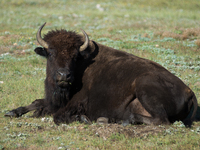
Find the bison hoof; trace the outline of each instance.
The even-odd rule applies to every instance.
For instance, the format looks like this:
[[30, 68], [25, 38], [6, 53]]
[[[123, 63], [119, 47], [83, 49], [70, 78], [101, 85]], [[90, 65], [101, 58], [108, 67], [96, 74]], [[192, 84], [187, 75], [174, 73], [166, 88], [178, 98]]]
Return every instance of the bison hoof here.
[[16, 109], [14, 109], [4, 115], [6, 117], [19, 117], [26, 113], [26, 111], [24, 107], [20, 107]]
[[19, 114], [18, 115], [15, 111], [11, 111], [7, 113], [3, 116], [8, 117], [20, 117]]
[[87, 124], [91, 124], [91, 122], [87, 116], [83, 115], [81, 115], [80, 120], [81, 122]]
[[108, 121], [109, 119], [105, 117], [99, 117], [97, 120], [97, 124], [108, 124]]

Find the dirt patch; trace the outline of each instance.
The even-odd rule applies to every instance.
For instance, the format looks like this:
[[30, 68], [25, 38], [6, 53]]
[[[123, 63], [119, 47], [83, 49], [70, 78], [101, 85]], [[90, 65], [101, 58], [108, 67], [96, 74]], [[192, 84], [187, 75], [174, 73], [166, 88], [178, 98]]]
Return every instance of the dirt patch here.
[[[0, 36], [0, 54], [11, 53], [17, 55], [23, 55], [25, 54], [25, 50], [29, 49], [33, 46], [29, 43], [29, 41], [33, 42], [28, 37], [24, 37], [19, 35], [13, 35], [7, 34], [9, 35]], [[33, 43], [35, 42], [34, 40]]]
[[113, 134], [124, 134], [126, 138], [127, 137], [147, 137], [149, 135], [155, 135], [163, 131], [163, 127], [153, 126], [138, 125], [132, 126], [127, 126], [125, 127], [121, 125], [115, 124], [107, 124], [105, 125], [98, 126], [94, 126], [93, 125], [92, 130], [97, 136], [101, 137], [106, 140], [108, 138]]
[[193, 126], [192, 124], [192, 128], [185, 128], [184, 124], [181, 122], [175, 122], [174, 124], [170, 125], [157, 125], [159, 126], [151, 125], [129, 125], [125, 126], [118, 124], [101, 124], [103, 125], [94, 124], [90, 125], [86, 127], [85, 128], [84, 124], [81, 124], [76, 127], [77, 130], [81, 132], [85, 132], [86, 130], [92, 132], [92, 136], [95, 136], [103, 138], [105, 140], [112, 137], [117, 137], [117, 136], [122, 134], [123, 135], [127, 138], [136, 138], [145, 139], [151, 136], [163, 135], [170, 134], [170, 135], [173, 134], [180, 132], [186, 132], [183, 130], [191, 131], [191, 129], [195, 130], [195, 128], [199, 127], [197, 122], [194, 122]]
[[[157, 135], [165, 130], [165, 127], [163, 126], [144, 125], [132, 125], [124, 126], [117, 124], [105, 124], [101, 125], [93, 124], [86, 127], [82, 124], [76, 127], [76, 130], [80, 131], [78, 132], [83, 132], [88, 131], [91, 133], [92, 131], [92, 136], [95, 136], [103, 138], [105, 140], [106, 140], [112, 136], [115, 136], [123, 134], [126, 138], [133, 138], [137, 137], [142, 138], [146, 138], [150, 135]], [[65, 131], [70, 130], [75, 127], [67, 127], [67, 129], [64, 129]]]

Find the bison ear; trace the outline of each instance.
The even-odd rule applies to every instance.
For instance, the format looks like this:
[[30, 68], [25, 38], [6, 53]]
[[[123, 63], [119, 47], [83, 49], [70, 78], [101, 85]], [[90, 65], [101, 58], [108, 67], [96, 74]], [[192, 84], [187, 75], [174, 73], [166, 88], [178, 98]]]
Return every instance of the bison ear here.
[[47, 52], [44, 48], [40, 47], [36, 47], [34, 51], [39, 55], [45, 57], [47, 57]]

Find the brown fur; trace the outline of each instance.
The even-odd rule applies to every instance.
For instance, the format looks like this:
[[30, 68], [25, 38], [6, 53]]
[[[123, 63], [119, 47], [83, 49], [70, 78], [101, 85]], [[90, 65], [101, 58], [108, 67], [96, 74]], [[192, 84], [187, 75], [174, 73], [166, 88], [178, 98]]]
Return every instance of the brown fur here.
[[69, 123], [76, 120], [81, 121], [88, 120], [96, 120], [100, 117], [104, 117], [110, 120], [120, 120], [132, 123], [163, 124], [168, 124], [177, 120], [181, 120], [184, 121], [194, 105], [194, 109], [190, 124], [193, 120], [197, 109], [197, 101], [194, 93], [177, 77], [172, 74], [162, 66], [152, 61], [138, 57], [128, 53], [117, 50], [95, 42], [91, 40], [86, 50], [80, 52], [79, 49], [84, 42], [84, 38], [73, 31], [59, 30], [49, 32], [44, 36], [44, 40], [48, 43], [48, 49], [37, 47], [34, 51], [40, 55], [47, 58], [47, 64], [45, 86], [45, 99], [36, 100], [35, 103], [25, 107], [21, 107], [11, 111], [7, 116], [19, 116], [31, 110], [36, 109], [34, 116], [43, 116], [47, 114], [53, 114], [55, 124], [65, 123]]
[[150, 117], [152, 117], [151, 114], [150, 115], [147, 111], [142, 105], [138, 99], [137, 97], [135, 100], [133, 100], [131, 104], [130, 104], [133, 109], [134, 107], [135, 112], [134, 110], [134, 113], [139, 114], [143, 116]]

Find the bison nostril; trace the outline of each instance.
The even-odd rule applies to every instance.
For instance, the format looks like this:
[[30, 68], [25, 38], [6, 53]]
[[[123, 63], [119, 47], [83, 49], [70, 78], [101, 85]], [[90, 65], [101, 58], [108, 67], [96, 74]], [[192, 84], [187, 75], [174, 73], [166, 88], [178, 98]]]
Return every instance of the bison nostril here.
[[64, 82], [62, 81], [66, 82], [70, 82], [71, 80], [71, 73], [69, 71], [63, 70], [59, 70], [58, 72], [57, 70], [56, 78], [57, 82]]
[[71, 76], [71, 74], [67, 74], [66, 77], [68, 80]]

